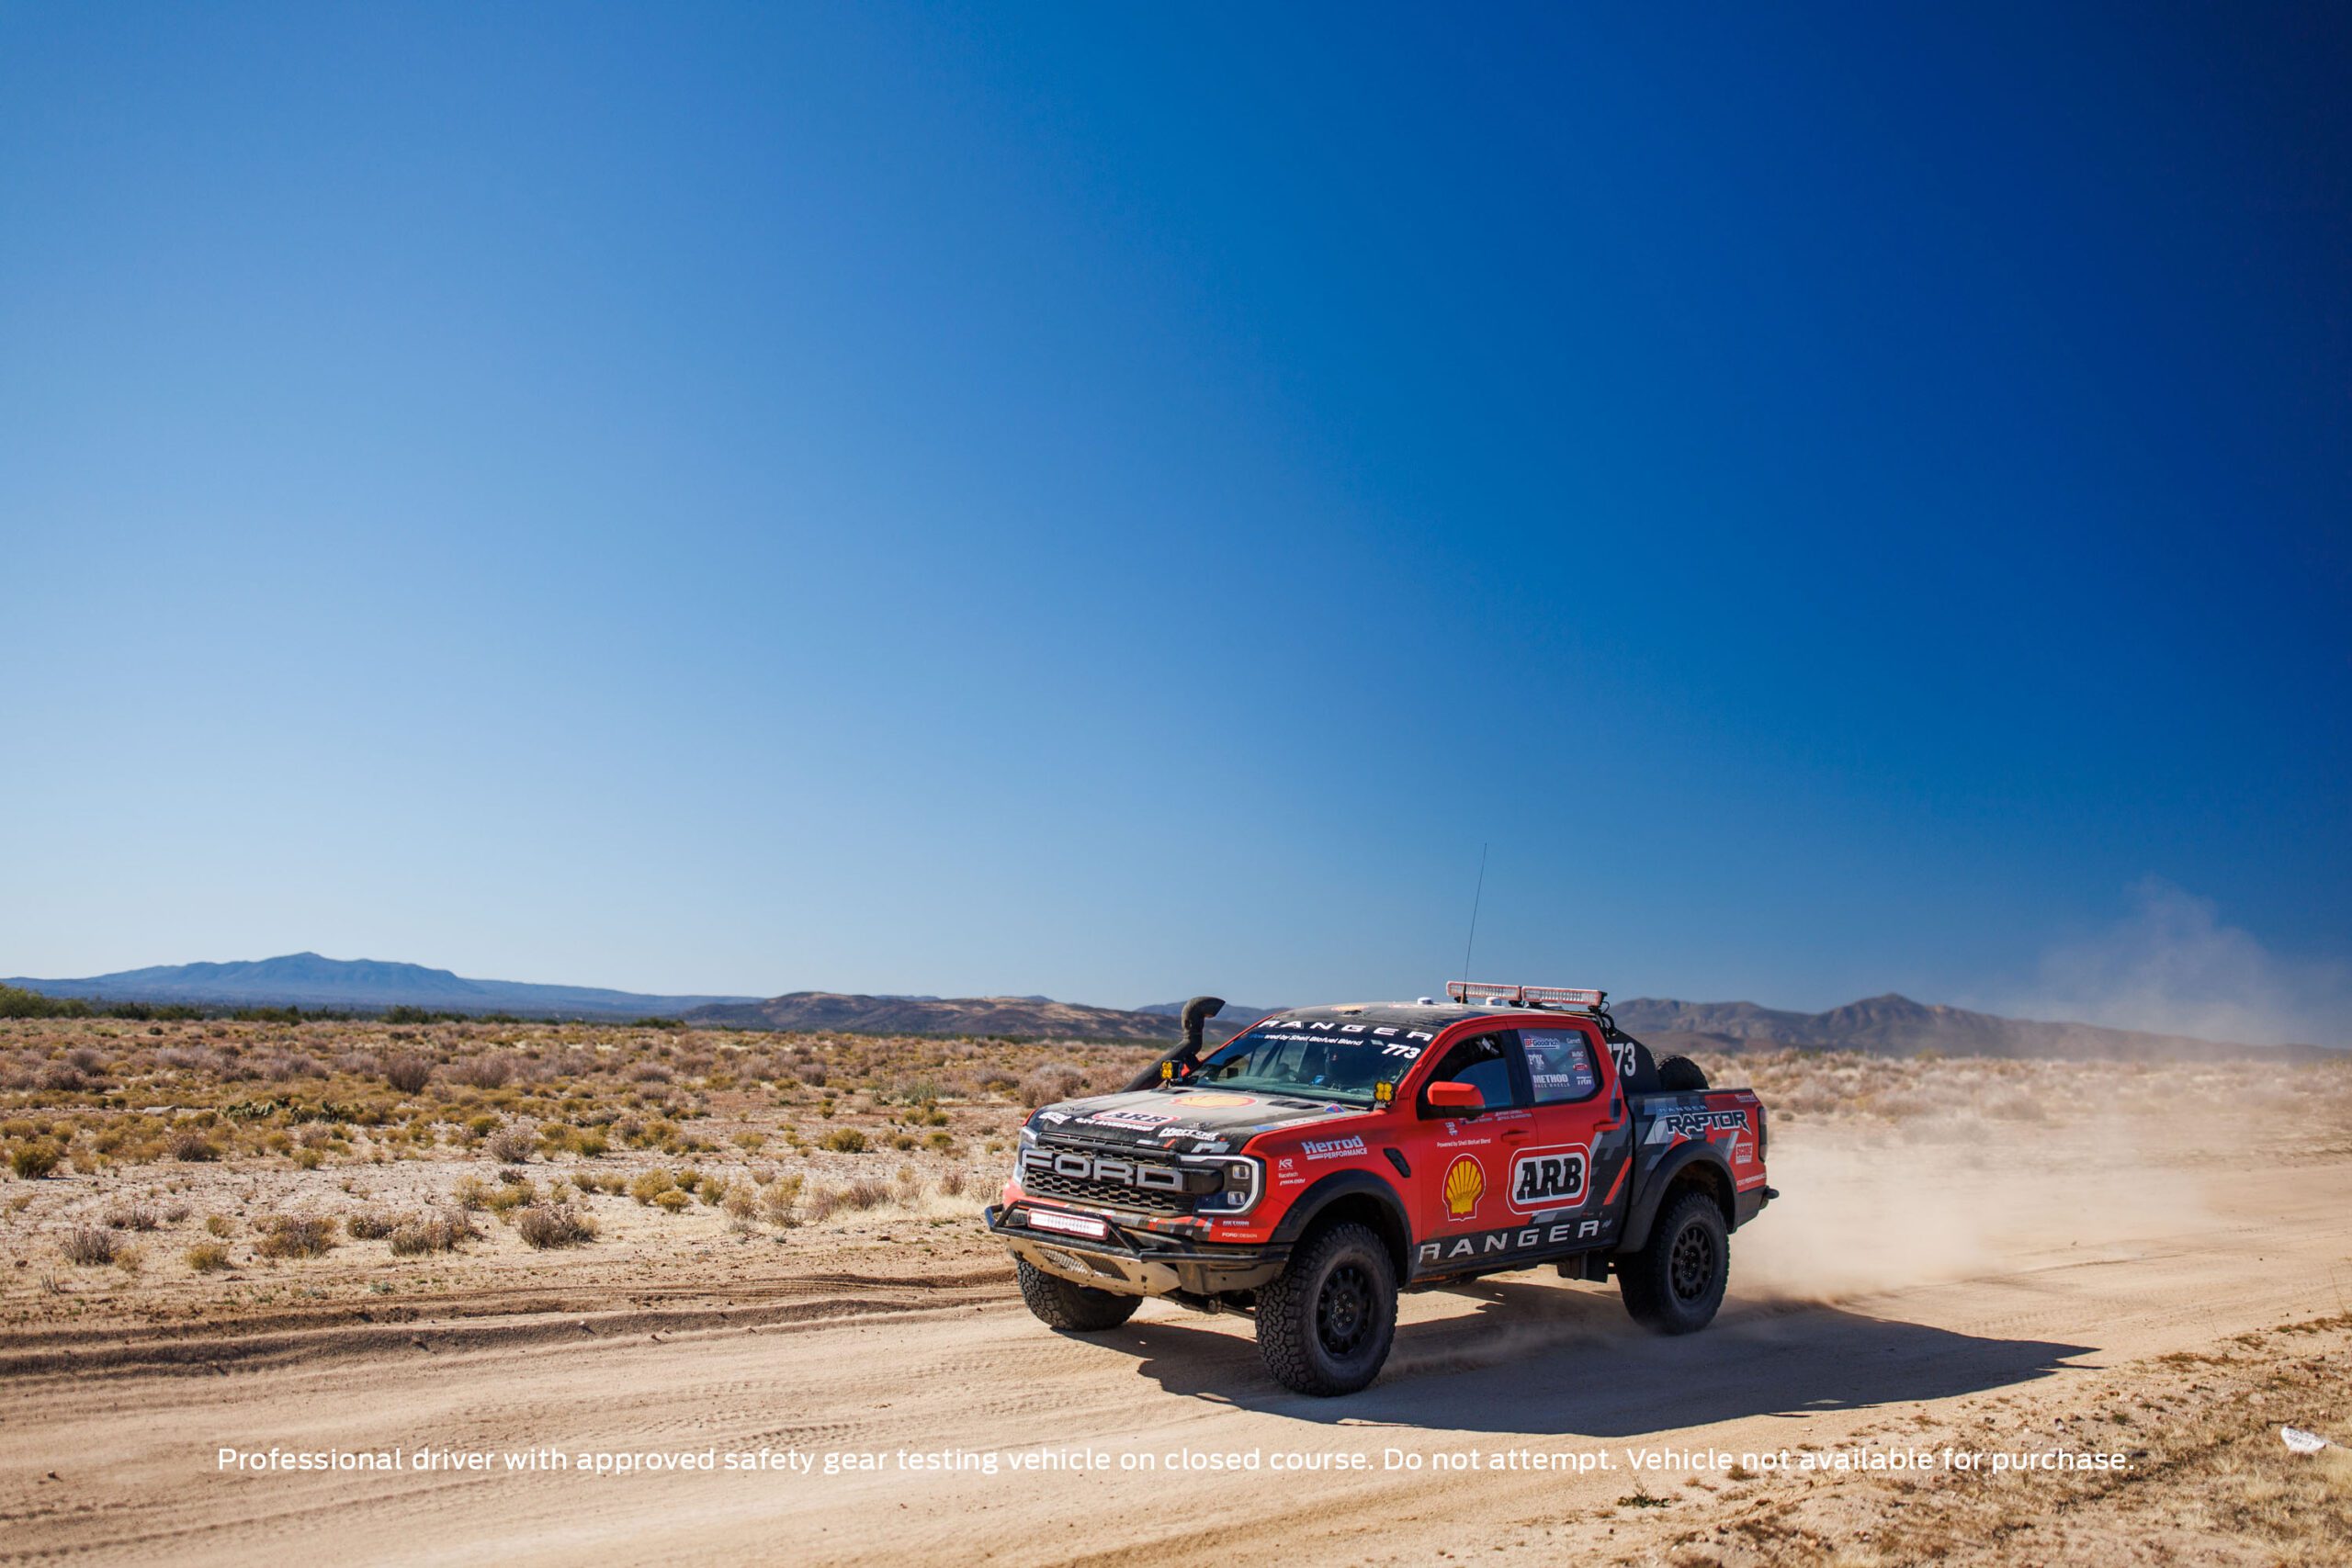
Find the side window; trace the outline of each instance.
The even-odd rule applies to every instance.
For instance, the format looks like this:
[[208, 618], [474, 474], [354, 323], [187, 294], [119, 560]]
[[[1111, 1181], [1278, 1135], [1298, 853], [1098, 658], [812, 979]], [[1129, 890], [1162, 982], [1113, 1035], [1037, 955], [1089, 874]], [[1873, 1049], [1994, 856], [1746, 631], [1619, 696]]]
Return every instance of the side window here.
[[1430, 1082], [1462, 1081], [1477, 1088], [1487, 1109], [1510, 1108], [1517, 1103], [1511, 1076], [1507, 1036], [1499, 1032], [1471, 1037], [1453, 1045], [1430, 1077]]
[[1521, 1030], [1521, 1035], [1532, 1082], [1534, 1104], [1567, 1103], [1587, 1100], [1599, 1090], [1600, 1078], [1589, 1038], [1582, 1031], [1571, 1030]]

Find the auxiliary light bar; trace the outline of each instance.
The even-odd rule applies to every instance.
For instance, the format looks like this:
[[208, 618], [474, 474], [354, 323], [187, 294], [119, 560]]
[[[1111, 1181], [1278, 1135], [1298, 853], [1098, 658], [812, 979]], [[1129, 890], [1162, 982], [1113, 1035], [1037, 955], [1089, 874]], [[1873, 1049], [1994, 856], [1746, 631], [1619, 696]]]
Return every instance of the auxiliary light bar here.
[[1599, 989], [1489, 984], [1457, 980], [1446, 986], [1447, 996], [1455, 1002], [1498, 999], [1515, 1005], [1538, 1008], [1594, 1009], [1604, 1004], [1606, 992]]

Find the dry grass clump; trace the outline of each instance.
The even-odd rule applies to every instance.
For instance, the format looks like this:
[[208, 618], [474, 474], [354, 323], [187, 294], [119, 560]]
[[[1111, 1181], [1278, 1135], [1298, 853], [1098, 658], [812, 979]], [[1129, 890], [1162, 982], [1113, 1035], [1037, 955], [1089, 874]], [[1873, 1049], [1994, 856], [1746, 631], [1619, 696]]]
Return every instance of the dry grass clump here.
[[599, 1230], [593, 1216], [566, 1203], [534, 1203], [522, 1208], [515, 1217], [516, 1233], [526, 1244], [537, 1249], [557, 1248], [584, 1244], [594, 1239]]
[[389, 1087], [401, 1093], [413, 1095], [421, 1092], [426, 1086], [432, 1076], [434, 1064], [427, 1058], [412, 1055], [394, 1056], [384, 1064], [383, 1075]]
[[457, 1084], [478, 1089], [493, 1089], [504, 1087], [515, 1074], [514, 1058], [503, 1053], [487, 1053], [463, 1058], [443, 1069], [444, 1077]]
[[170, 1134], [164, 1147], [171, 1159], [181, 1162], [195, 1163], [218, 1161], [221, 1156], [221, 1149], [202, 1133], [190, 1129], [185, 1129]]
[[480, 1238], [481, 1233], [463, 1210], [451, 1208], [431, 1215], [411, 1217], [401, 1222], [389, 1235], [390, 1250], [395, 1256], [406, 1257], [454, 1251], [462, 1242]]
[[55, 1169], [62, 1156], [54, 1145], [45, 1143], [21, 1144], [11, 1151], [9, 1161], [11, 1171], [19, 1179], [33, 1180], [45, 1179]]
[[111, 1232], [102, 1227], [84, 1225], [69, 1230], [60, 1243], [61, 1253], [67, 1262], [78, 1266], [106, 1266], [115, 1263], [120, 1245]]
[[866, 1136], [855, 1128], [841, 1127], [828, 1133], [820, 1142], [820, 1146], [827, 1151], [847, 1154], [865, 1153], [868, 1145]]
[[159, 1210], [142, 1203], [119, 1203], [108, 1210], [104, 1222], [111, 1229], [146, 1232], [157, 1229], [163, 1222]]
[[371, 1211], [349, 1214], [344, 1222], [346, 1234], [354, 1240], [375, 1240], [388, 1237], [401, 1223], [401, 1217], [379, 1211]]
[[217, 1241], [207, 1241], [191, 1246], [185, 1253], [185, 1259], [192, 1270], [200, 1273], [209, 1273], [226, 1269], [231, 1263], [230, 1252], [227, 1247]]
[[505, 1165], [520, 1165], [528, 1161], [539, 1144], [539, 1134], [537, 1129], [526, 1124], [517, 1123], [500, 1128], [484, 1139], [483, 1145], [493, 1158]]
[[254, 1247], [259, 1256], [275, 1259], [321, 1257], [336, 1247], [335, 1222], [332, 1217], [280, 1214], [266, 1217], [260, 1224], [262, 1234]]

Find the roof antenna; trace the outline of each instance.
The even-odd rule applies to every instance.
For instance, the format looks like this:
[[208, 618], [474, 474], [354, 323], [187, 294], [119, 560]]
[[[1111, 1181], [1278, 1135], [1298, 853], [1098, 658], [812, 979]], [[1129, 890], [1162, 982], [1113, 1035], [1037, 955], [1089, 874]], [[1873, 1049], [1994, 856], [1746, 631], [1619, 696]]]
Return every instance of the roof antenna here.
[[1489, 844], [1482, 843], [1481, 859], [1468, 935], [1465, 941], [1465, 955], [1462, 976], [1467, 981], [1471, 974], [1471, 959], [1475, 945], [1476, 926], [1483, 891], [1483, 879]]

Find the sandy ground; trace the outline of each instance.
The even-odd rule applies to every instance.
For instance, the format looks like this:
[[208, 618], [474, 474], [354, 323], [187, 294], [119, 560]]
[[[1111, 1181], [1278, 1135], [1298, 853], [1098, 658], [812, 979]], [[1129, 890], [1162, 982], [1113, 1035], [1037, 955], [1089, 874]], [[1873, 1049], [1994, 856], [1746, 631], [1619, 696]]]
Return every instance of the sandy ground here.
[[[233, 1313], [175, 1315], [168, 1295], [136, 1315], [24, 1314], [0, 1335], [0, 1561], [538, 1563], [591, 1562], [1422, 1562], [1445, 1559], [1704, 1562], [2004, 1561], [2352, 1562], [2352, 1471], [2339, 1451], [2293, 1461], [2276, 1438], [2280, 1421], [2352, 1438], [2352, 1156], [2342, 1133], [2263, 1113], [2233, 1132], [2169, 1146], [2150, 1126], [1920, 1145], [1883, 1132], [1792, 1129], [1775, 1148], [1774, 1182], [1789, 1196], [1735, 1240], [1733, 1300], [1705, 1334], [1667, 1341], [1634, 1330], [1613, 1291], [1532, 1271], [1408, 1298], [1391, 1366], [1364, 1394], [1327, 1402], [1287, 1394], [1260, 1367], [1248, 1322], [1150, 1304], [1114, 1334], [1057, 1337], [1021, 1309], [1003, 1262], [967, 1225], [932, 1214], [883, 1217], [816, 1244], [715, 1235], [653, 1269], [621, 1233], [560, 1259], [498, 1254], [372, 1295], [356, 1247], [320, 1262], [316, 1293], [279, 1289]], [[2118, 1453], [2120, 1472], [2007, 1476], [1798, 1470], [1838, 1454], [1945, 1450], [1986, 1454]], [[409, 1467], [387, 1472], [223, 1471], [219, 1450], [400, 1453]], [[582, 1455], [703, 1455], [817, 1467], [587, 1474]], [[489, 1456], [489, 1471], [417, 1470], [419, 1450]], [[1510, 1467], [1514, 1453], [1611, 1464], [1587, 1473]], [[827, 1456], [870, 1456], [880, 1469], [826, 1475]], [[574, 1469], [507, 1468], [552, 1452]], [[1683, 1462], [1635, 1471], [1639, 1452]]]

